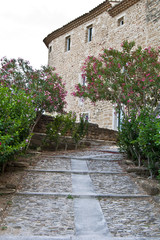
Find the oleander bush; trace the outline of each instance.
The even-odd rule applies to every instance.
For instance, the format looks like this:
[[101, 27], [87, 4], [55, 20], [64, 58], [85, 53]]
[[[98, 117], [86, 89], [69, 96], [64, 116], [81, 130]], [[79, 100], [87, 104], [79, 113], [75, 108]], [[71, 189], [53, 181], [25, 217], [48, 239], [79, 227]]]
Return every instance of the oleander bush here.
[[159, 165], [160, 161], [159, 147], [160, 141], [159, 137], [160, 133], [159, 121], [159, 117], [154, 114], [156, 106], [160, 100], [160, 47], [155, 49], [150, 46], [144, 49], [141, 46], [135, 47], [135, 42], [124, 41], [122, 44], [122, 51], [113, 48], [105, 49], [100, 53], [98, 57], [90, 56], [86, 59], [82, 68], [82, 76], [86, 82], [85, 86], [80, 84], [75, 85], [75, 91], [71, 94], [76, 97], [81, 97], [88, 98], [93, 102], [102, 101], [109, 101], [114, 104], [117, 113], [121, 111], [123, 118], [119, 132], [119, 142], [121, 149], [127, 153], [136, 163], [140, 165], [143, 163], [147, 166], [152, 174], [157, 174], [157, 169]]
[[11, 89], [7, 87], [0, 86], [0, 168], [3, 172], [7, 161], [14, 159], [15, 154], [23, 151], [28, 144], [29, 140], [31, 136], [30, 132], [30, 128], [32, 125], [36, 116], [35, 107], [32, 101], [32, 98], [27, 95], [23, 90]]
[[1, 59], [0, 66], [0, 166], [1, 170], [4, 170], [6, 162], [14, 158], [15, 154], [22, 151], [29, 145], [31, 136], [35, 125], [38, 121], [41, 116], [44, 112], [63, 112], [66, 104], [65, 97], [67, 93], [65, 89], [65, 85], [62, 81], [62, 78], [56, 73], [54, 68], [42, 66], [40, 70], [33, 69], [31, 65], [26, 61], [20, 58], [10, 60], [5, 57]]

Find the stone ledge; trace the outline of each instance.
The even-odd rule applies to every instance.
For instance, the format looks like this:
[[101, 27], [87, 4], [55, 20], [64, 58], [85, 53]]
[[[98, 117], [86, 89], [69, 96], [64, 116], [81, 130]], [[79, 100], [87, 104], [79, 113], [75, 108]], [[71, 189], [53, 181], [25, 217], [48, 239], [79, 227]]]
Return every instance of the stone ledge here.
[[134, 173], [141, 176], [149, 176], [149, 170], [147, 168], [143, 167], [129, 167], [125, 170], [129, 173]]
[[1, 235], [1, 240], [159, 240], [159, 237], [122, 237], [107, 237], [95, 235], [94, 236], [92, 235], [74, 236], [59, 236], [55, 237], [45, 236], [19, 236]]
[[159, 240], [159, 237], [122, 237], [107, 237], [95, 235], [94, 236], [92, 235], [74, 236], [59, 236], [55, 237], [47, 236], [15, 236], [5, 235], [1, 235], [1, 240]]
[[94, 194], [96, 193], [87, 194], [85, 193], [77, 194], [70, 192], [57, 193], [47, 192], [18, 192], [15, 194], [21, 196], [19, 195], [36, 196], [57, 197], [65, 197], [82, 198], [126, 198], [148, 198], [151, 196], [147, 195], [141, 195], [121, 194]]
[[[95, 140], [95, 139], [99, 140], [112, 141], [117, 142], [118, 132], [110, 129], [105, 128], [101, 128], [97, 125], [99, 124], [94, 124], [89, 122], [88, 127], [88, 133], [86, 137], [86, 139], [91, 140]], [[46, 115], [42, 115], [42, 116], [36, 125], [34, 129], [34, 133], [45, 133], [46, 131], [46, 126], [53, 121], [53, 117]], [[67, 135], [69, 136], [69, 132]]]
[[0, 189], [0, 195], [12, 194], [16, 192], [15, 191], [17, 190], [13, 189], [3, 188], [5, 189]]
[[83, 174], [81, 175], [90, 174], [99, 174], [114, 175], [121, 175], [119, 174], [123, 175], [127, 173], [125, 172], [117, 172], [101, 171], [87, 171], [71, 170], [53, 170], [37, 169], [28, 169], [25, 171], [29, 172], [42, 173], [61, 173], [72, 174], [70, 173], [79, 174]]
[[156, 195], [160, 193], [160, 184], [159, 186], [157, 182], [157, 184], [155, 183], [149, 182], [146, 180], [140, 180], [140, 182], [139, 182], [142, 187], [147, 193], [147, 194], [155, 196], [153, 195]]

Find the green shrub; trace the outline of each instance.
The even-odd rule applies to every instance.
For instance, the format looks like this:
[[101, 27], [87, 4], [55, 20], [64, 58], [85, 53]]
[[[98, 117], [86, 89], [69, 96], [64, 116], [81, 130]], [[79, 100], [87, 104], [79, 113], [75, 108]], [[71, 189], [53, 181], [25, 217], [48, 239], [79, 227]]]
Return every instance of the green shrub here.
[[0, 86], [0, 166], [4, 171], [4, 167], [8, 160], [13, 159], [15, 154], [24, 149], [27, 145], [29, 141], [30, 135], [30, 128], [36, 116], [35, 107], [32, 102], [32, 98], [26, 95], [24, 91], [20, 90], [16, 92], [16, 89], [11, 89], [7, 87]]
[[156, 168], [155, 164], [158, 162], [160, 162], [160, 149], [158, 145], [159, 131], [158, 127], [160, 122], [159, 121], [159, 120], [152, 111], [148, 111], [148, 109], [143, 109], [138, 119], [139, 121], [139, 132], [138, 143], [145, 157], [144, 163], [149, 169], [151, 174], [156, 172]]
[[87, 132], [88, 126], [88, 122], [81, 118], [79, 123], [76, 122], [76, 118], [75, 114], [71, 113], [66, 114], [58, 115], [53, 118], [53, 120], [47, 127], [45, 142], [45, 144], [50, 141], [50, 142], [54, 142], [56, 145], [55, 150], [57, 150], [62, 139], [65, 143], [65, 150], [67, 150], [68, 144], [68, 140], [67, 136], [70, 135], [72, 138], [75, 144], [75, 148], [77, 149], [78, 145], [82, 139], [83, 139]]
[[160, 166], [160, 147], [159, 149], [160, 141], [160, 117], [155, 115], [154, 111], [149, 107], [145, 107], [138, 115], [133, 109], [130, 114], [130, 115], [125, 117], [122, 122], [121, 129], [119, 129], [119, 143], [120, 149], [126, 152], [128, 156], [132, 158], [139, 166], [143, 164], [150, 170], [151, 177], [153, 175], [151, 174], [157, 175], [158, 173], [157, 166]]
[[67, 137], [66, 139], [67, 132], [71, 131], [74, 125], [75, 120], [76, 120], [72, 113], [67, 113], [69, 114], [59, 114], [54, 117], [53, 120], [47, 127], [45, 143], [49, 140], [50, 141], [55, 143], [56, 145], [55, 149], [56, 151], [58, 149], [62, 136], [65, 141], [65, 150], [67, 150]]
[[75, 145], [75, 149], [77, 149], [79, 144], [80, 144], [81, 140], [86, 136], [88, 129], [88, 121], [87, 121], [82, 117], [80, 117], [80, 122], [78, 123], [74, 123], [74, 126], [72, 130], [72, 138], [74, 141]]
[[129, 158], [131, 158], [137, 163], [140, 165], [141, 164], [140, 160], [141, 156], [141, 151], [139, 147], [139, 145], [137, 141], [139, 134], [138, 123], [135, 112], [133, 111], [129, 116], [125, 116], [121, 124], [121, 129], [119, 129], [118, 146], [119, 144], [120, 150], [125, 152]]

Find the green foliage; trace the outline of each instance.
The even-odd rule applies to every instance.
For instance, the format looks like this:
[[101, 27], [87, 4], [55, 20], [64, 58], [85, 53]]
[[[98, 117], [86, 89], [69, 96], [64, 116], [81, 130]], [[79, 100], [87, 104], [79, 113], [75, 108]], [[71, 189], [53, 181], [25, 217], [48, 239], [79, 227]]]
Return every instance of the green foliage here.
[[73, 94], [74, 96], [81, 97], [90, 98], [94, 102], [101, 100], [110, 100], [114, 104], [116, 103], [118, 110], [124, 105], [125, 106], [125, 110], [130, 111], [130, 109], [135, 109], [137, 112], [149, 105], [155, 107], [160, 98], [159, 92], [160, 86], [160, 67], [159, 56], [160, 50], [158, 49], [156, 50], [150, 47], [143, 49], [140, 47], [134, 50], [135, 43], [133, 42], [124, 41], [122, 45], [122, 51], [110, 48], [111, 49], [104, 49], [102, 53], [97, 57], [93, 56], [89, 56], [86, 60], [82, 68], [83, 72], [82, 77], [86, 78], [86, 87], [79, 84], [75, 86], [76, 90]]
[[24, 149], [28, 143], [30, 136], [30, 128], [36, 116], [34, 103], [33, 105], [32, 101], [32, 97], [27, 96], [25, 92], [21, 90], [17, 91], [16, 89], [11, 89], [7, 87], [0, 86], [0, 165], [2, 169], [5, 162], [6, 163], [9, 159], [13, 158], [16, 153]]
[[92, 56], [88, 56], [82, 68], [83, 73], [82, 75], [86, 80], [87, 85], [83, 86], [79, 84], [75, 86], [76, 91], [72, 93], [74, 96], [88, 98], [93, 102], [101, 100], [109, 100], [116, 106], [117, 111], [122, 110], [124, 118], [121, 127], [119, 130], [119, 147], [124, 151], [140, 165], [141, 165], [143, 160], [150, 170], [151, 174], [156, 171], [155, 164], [160, 161], [160, 152], [159, 148], [160, 142], [160, 126], [159, 119], [155, 116], [154, 111], [160, 98], [160, 63], [159, 59], [160, 55], [160, 48], [156, 49], [149, 47], [144, 49], [139, 46], [136, 50], [134, 42], [123, 41], [122, 46], [122, 50], [120, 51], [112, 48], [103, 50], [99, 57]]
[[50, 112], [63, 112], [63, 109], [66, 103], [65, 101], [65, 97], [67, 93], [65, 90], [65, 86], [60, 76], [56, 73], [54, 68], [42, 66], [40, 70], [33, 69], [28, 62], [20, 58], [16, 59], [12, 59], [10, 60], [6, 58], [2, 58], [1, 60], [0, 77], [0, 81], [1, 85], [7, 86], [11, 88], [21, 89], [25, 91], [30, 97], [31, 95], [36, 107], [37, 115], [41, 114], [45, 111]]
[[125, 118], [122, 122], [121, 130], [119, 132], [119, 145], [121, 150], [125, 151], [128, 155], [130, 157], [139, 165], [144, 164], [150, 171], [151, 176], [152, 174], [157, 175], [157, 169], [156, 164], [160, 165], [160, 150], [159, 146], [160, 142], [160, 120], [159, 116], [155, 116], [155, 114], [149, 106], [148, 108], [144, 108], [138, 115], [133, 109], [130, 115], [125, 117]]
[[79, 143], [83, 139], [87, 132], [88, 126], [88, 122], [81, 118], [79, 123], [76, 123], [76, 115], [70, 112], [71, 113], [60, 115], [58, 115], [53, 118], [53, 120], [47, 127], [45, 142], [45, 143], [49, 141], [54, 142], [55, 142], [56, 146], [56, 151], [62, 139], [62, 137], [65, 142], [65, 150], [67, 150], [67, 144], [68, 146], [67, 137], [69, 135], [71, 135], [73, 140], [74, 140], [75, 146], [75, 148], [77, 148]]
[[121, 129], [119, 129], [119, 139], [118, 143], [121, 151], [122, 151], [126, 152], [129, 158], [131, 158], [136, 161], [137, 160], [139, 159], [140, 161], [140, 157], [139, 155], [141, 151], [137, 142], [137, 139], [139, 135], [138, 124], [134, 110], [130, 115], [131, 116], [125, 116], [121, 124]]
[[66, 103], [65, 101], [65, 97], [67, 93], [65, 90], [65, 86], [62, 82], [62, 78], [55, 73], [54, 68], [42, 66], [41, 69], [37, 70], [33, 69], [28, 62], [20, 58], [8, 60], [7, 58], [2, 58], [0, 65], [0, 118], [0, 162], [4, 170], [5, 162], [14, 157], [14, 155], [26, 147], [26, 145], [29, 145], [32, 132], [36, 123], [44, 111], [51, 112], [63, 112], [63, 109]]
[[2, 226], [1, 229], [2, 231], [7, 230], [7, 226]]
[[73, 196], [69, 194], [67, 197], [67, 199], [69, 199], [73, 200], [75, 198]]
[[147, 160], [145, 163], [149, 169], [151, 173], [155, 173], [157, 174], [156, 166], [155, 165], [156, 163], [160, 163], [160, 152], [159, 143], [160, 135], [159, 128], [160, 120], [159, 118], [155, 116], [154, 112], [144, 109], [138, 118], [139, 124], [139, 136], [137, 140], [140, 147], [143, 153], [143, 154]]
[[[76, 120], [72, 113], [71, 112], [67, 114], [56, 115], [55, 117], [54, 117], [52, 122], [47, 126], [46, 137], [45, 142], [50, 141], [52, 141], [56, 143], [56, 150], [57, 150], [62, 136], [65, 139], [66, 134], [73, 128], [75, 120]], [[65, 142], [66, 146], [65, 148], [67, 151], [67, 139]]]
[[159, 169], [157, 179], [160, 180], [160, 171]]
[[80, 121], [79, 123], [75, 123], [72, 131], [72, 137], [75, 143], [75, 148], [77, 149], [78, 146], [81, 141], [85, 136], [87, 134], [88, 128], [88, 122], [82, 117], [80, 117]]

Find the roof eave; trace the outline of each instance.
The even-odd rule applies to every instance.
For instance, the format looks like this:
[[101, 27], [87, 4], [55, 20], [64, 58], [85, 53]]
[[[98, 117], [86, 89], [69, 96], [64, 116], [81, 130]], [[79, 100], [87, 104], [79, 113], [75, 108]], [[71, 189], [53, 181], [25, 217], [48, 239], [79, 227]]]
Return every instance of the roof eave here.
[[108, 12], [110, 15], [110, 16], [114, 17], [120, 13], [124, 11], [133, 5], [140, 1], [141, 0], [123, 0], [123, 1], [116, 5], [110, 9], [109, 8]]
[[109, 2], [108, 0], [105, 1], [90, 11], [72, 21], [60, 28], [54, 31], [47, 36], [43, 41], [47, 47], [48, 48], [50, 42], [54, 39], [70, 31], [74, 28], [79, 26], [85, 22], [92, 20], [95, 17], [99, 15], [105, 11], [108, 11], [112, 6]]

